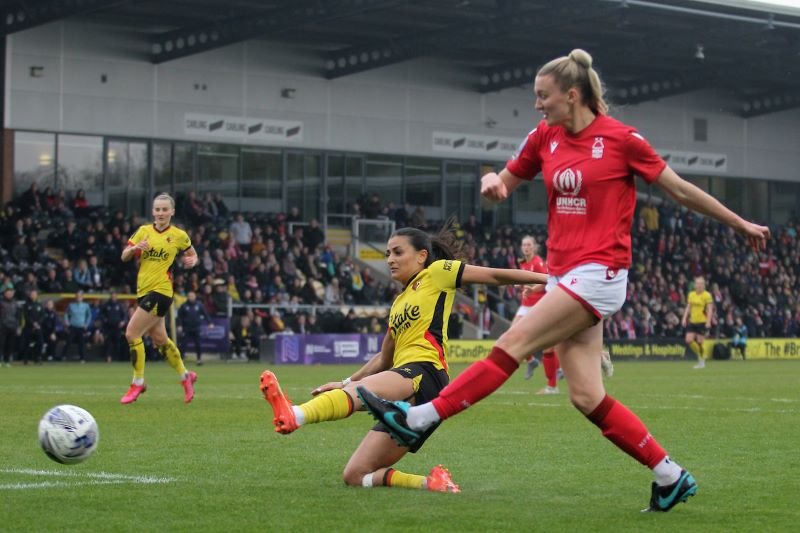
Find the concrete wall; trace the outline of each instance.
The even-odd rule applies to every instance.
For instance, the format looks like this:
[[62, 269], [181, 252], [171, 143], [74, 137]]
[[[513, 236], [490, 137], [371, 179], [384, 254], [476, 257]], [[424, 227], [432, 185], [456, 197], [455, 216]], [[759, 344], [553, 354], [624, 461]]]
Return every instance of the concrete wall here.
[[[432, 131], [501, 136], [520, 140], [538, 122], [530, 87], [510, 89], [484, 96], [474, 91], [475, 75], [436, 59], [418, 59], [327, 82], [322, 75], [323, 59], [314, 53], [273, 42], [242, 43], [154, 66], [147, 60], [148, 43], [144, 35], [70, 22], [60, 22], [11, 35], [8, 42], [7, 128], [228, 142], [184, 133], [185, 113], [201, 113], [303, 122], [302, 142], [285, 142], [296, 147], [446, 157], [432, 148]], [[734, 104], [716, 95], [695, 93], [616, 110], [614, 115], [634, 125], [659, 149], [720, 153], [728, 156], [727, 175], [800, 182], [795, 169], [800, 168], [800, 111], [792, 110], [744, 120], [725, 110]], [[692, 132], [695, 117], [708, 120], [708, 142], [694, 142]], [[282, 98], [283, 88], [295, 88], [294, 99]], [[41, 77], [30, 76], [31, 66], [43, 67]], [[496, 124], [490, 128], [485, 125], [490, 120]]]

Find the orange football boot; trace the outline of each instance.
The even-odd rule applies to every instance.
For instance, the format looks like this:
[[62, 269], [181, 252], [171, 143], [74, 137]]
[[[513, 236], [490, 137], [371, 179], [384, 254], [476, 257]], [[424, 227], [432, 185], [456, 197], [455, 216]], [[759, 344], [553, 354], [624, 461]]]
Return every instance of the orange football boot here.
[[260, 380], [260, 388], [265, 400], [269, 402], [272, 408], [274, 416], [273, 423], [275, 427], [275, 431], [282, 434], [288, 434], [298, 429], [298, 427], [291, 403], [282, 390], [274, 373], [266, 369], [261, 375]]
[[426, 477], [427, 489], [430, 491], [443, 492], [458, 493], [462, 492], [458, 484], [454, 483], [448, 470], [440, 464], [431, 469], [430, 474]]

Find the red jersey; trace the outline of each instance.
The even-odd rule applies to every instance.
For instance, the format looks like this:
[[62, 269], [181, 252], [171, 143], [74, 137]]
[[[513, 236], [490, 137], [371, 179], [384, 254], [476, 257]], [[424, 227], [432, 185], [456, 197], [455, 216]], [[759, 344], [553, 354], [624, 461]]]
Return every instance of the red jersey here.
[[[535, 256], [528, 262], [524, 261], [520, 263], [520, 269], [528, 271], [547, 274], [547, 267], [543, 259], [539, 256]], [[544, 290], [537, 291], [526, 297], [522, 297], [520, 306], [531, 307], [537, 303], [545, 294]]]
[[654, 182], [667, 165], [647, 141], [633, 128], [605, 115], [598, 115], [590, 125], [576, 135], [569, 133], [561, 126], [550, 127], [543, 121], [529, 134], [517, 153], [508, 163], [506, 168], [518, 178], [531, 180], [541, 171], [548, 196], [548, 267], [551, 274], [562, 275], [581, 264], [598, 263], [613, 268], [628, 268], [631, 261], [631, 225], [636, 202], [634, 175], [640, 175], [649, 183]]

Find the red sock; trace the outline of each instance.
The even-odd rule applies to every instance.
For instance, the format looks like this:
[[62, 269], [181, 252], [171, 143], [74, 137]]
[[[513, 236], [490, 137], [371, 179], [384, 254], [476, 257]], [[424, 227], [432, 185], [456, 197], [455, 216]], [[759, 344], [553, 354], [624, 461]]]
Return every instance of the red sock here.
[[663, 459], [668, 455], [649, 432], [644, 424], [635, 414], [622, 404], [611, 397], [606, 395], [594, 411], [586, 417], [601, 429], [604, 436], [625, 452], [642, 464], [652, 469]]
[[439, 396], [432, 401], [433, 406], [443, 420], [462, 411], [490, 394], [502, 385], [518, 367], [519, 363], [503, 350], [495, 346], [487, 358], [474, 363], [465, 369], [462, 373], [440, 392]]
[[557, 387], [557, 373], [560, 363], [555, 351], [551, 350], [543, 354], [542, 362], [544, 369], [545, 376], [547, 380], [547, 385], [550, 387]]

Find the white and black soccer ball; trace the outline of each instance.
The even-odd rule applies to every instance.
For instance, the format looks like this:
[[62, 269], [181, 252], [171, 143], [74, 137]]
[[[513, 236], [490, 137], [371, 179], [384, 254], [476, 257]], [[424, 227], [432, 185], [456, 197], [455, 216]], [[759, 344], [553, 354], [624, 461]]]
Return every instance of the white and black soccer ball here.
[[38, 433], [41, 447], [48, 457], [61, 464], [74, 464], [82, 462], [91, 456], [97, 447], [99, 440], [99, 431], [96, 421], [88, 411], [73, 405], [59, 405], [48, 410], [40, 420]]

